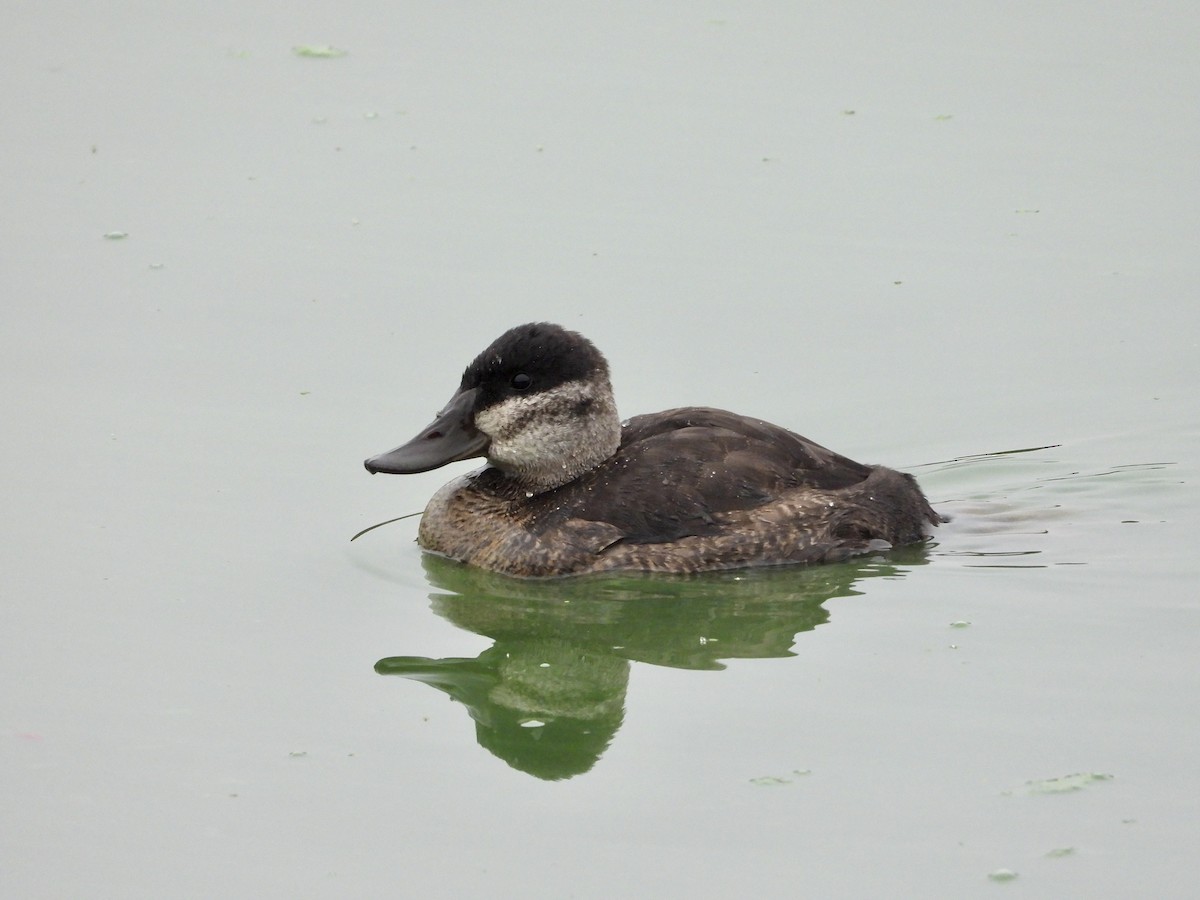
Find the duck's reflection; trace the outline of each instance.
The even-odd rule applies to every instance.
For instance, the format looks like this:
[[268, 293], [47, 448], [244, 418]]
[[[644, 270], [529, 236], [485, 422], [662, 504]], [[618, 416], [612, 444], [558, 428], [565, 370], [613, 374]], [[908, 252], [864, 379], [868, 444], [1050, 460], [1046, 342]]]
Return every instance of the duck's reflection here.
[[685, 669], [722, 669], [721, 659], [790, 657], [795, 636], [828, 621], [825, 600], [857, 594], [856, 583], [865, 578], [900, 575], [927, 560], [924, 548], [910, 548], [856, 563], [752, 570], [696, 576], [629, 575], [532, 582], [512, 579], [428, 555], [423, 557], [429, 581], [442, 592], [430, 595], [434, 611], [460, 627], [494, 639], [494, 645], [474, 659], [399, 656], [382, 659], [375, 666], [377, 673], [399, 675], [437, 687], [464, 705], [475, 722], [478, 743], [514, 767], [544, 779], [567, 778], [591, 769], [622, 723], [630, 660]]

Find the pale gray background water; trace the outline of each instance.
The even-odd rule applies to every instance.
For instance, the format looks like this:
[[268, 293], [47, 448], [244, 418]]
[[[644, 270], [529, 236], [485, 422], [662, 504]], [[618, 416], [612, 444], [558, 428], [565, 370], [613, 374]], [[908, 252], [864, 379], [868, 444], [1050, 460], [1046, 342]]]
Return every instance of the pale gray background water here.
[[[10, 4], [5, 17], [3, 439], [5, 528], [0, 567], [0, 889], [7, 896], [570, 896], [1194, 897], [1200, 799], [1200, 601], [1196, 594], [1200, 129], [1200, 16], [1194, 3], [938, 4], [308, 4]], [[690, 671], [631, 659], [622, 725], [591, 771], [560, 782], [535, 779], [479, 746], [466, 708], [429, 686], [372, 671], [384, 656], [475, 657], [494, 643], [435, 614], [411, 519], [347, 543], [357, 529], [420, 507], [450, 473], [370, 479], [359, 461], [408, 438], [451, 393], [466, 362], [508, 325], [545, 317], [585, 331], [608, 353], [624, 414], [701, 402], [771, 419], [857, 458], [910, 468], [953, 521], [926, 555], [825, 604], [829, 622], [795, 636], [792, 658], [732, 659], [724, 671]], [[1112, 775], [1059, 795], [1026, 784], [1076, 773]], [[346, 49], [342, 58], [301, 58], [291, 48], [309, 43]], [[1055, 444], [1052, 450], [950, 463], [955, 457]]]

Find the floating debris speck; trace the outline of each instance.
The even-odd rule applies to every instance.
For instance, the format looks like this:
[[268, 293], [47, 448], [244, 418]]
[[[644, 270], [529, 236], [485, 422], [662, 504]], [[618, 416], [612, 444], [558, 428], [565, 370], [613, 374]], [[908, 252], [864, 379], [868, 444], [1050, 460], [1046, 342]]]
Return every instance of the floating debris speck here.
[[329, 45], [299, 45], [292, 48], [294, 55], [305, 58], [337, 58], [346, 56], [349, 52]]
[[812, 774], [812, 769], [806, 769], [804, 770], [794, 770], [787, 776], [766, 775], [749, 779], [750, 783], [759, 786], [779, 786], [792, 784], [797, 777], [803, 777]]
[[1000, 868], [988, 873], [987, 878], [996, 882], [1008, 882], [1017, 878], [1018, 874], [1013, 870], [1005, 868]]
[[1032, 795], [1060, 794], [1079, 791], [1095, 783], [1112, 780], [1114, 775], [1107, 773], [1086, 772], [1088, 773], [1076, 773], [1055, 778], [1029, 781], [1019, 789], [1004, 792], [1005, 796], [1016, 793], [1022, 793]]
[[103, 234], [103, 239], [114, 241], [127, 239], [129, 235], [128, 232], [120, 231], [110, 231]]

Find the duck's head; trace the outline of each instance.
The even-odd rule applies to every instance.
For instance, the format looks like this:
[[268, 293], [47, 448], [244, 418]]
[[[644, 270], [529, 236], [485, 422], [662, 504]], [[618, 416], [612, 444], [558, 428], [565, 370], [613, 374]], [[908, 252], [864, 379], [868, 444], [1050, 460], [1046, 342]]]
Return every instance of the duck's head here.
[[589, 340], [578, 334], [549, 323], [532, 323], [510, 329], [482, 352], [465, 370], [458, 390], [431, 424], [409, 442], [365, 461], [368, 472], [407, 474], [427, 471], [457, 460], [481, 457], [532, 493], [539, 493], [569, 482], [614, 454], [620, 441], [620, 424], [613, 398], [606, 359]]

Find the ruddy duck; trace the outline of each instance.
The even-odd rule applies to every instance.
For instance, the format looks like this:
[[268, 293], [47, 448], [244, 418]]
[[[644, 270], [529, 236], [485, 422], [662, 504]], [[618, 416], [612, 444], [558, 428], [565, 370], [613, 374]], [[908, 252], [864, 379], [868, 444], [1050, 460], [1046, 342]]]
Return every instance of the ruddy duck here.
[[434, 421], [409, 443], [365, 461], [367, 471], [403, 474], [427, 471], [457, 460], [484, 457], [489, 465], [444, 485], [431, 499], [420, 522], [418, 542], [425, 550], [512, 576], [543, 577], [623, 570], [682, 573], [781, 564], [833, 561], [926, 538], [926, 528], [941, 522], [911, 475], [852, 461], [779, 426], [716, 409], [685, 407], [619, 421], [605, 357], [583, 336], [549, 323], [531, 323], [508, 330], [466, 368], [458, 390]]

